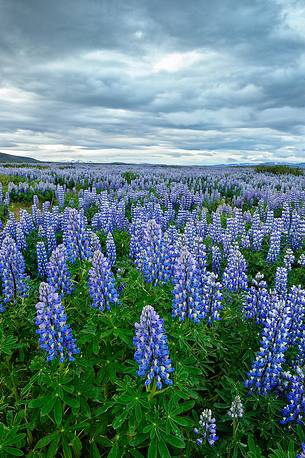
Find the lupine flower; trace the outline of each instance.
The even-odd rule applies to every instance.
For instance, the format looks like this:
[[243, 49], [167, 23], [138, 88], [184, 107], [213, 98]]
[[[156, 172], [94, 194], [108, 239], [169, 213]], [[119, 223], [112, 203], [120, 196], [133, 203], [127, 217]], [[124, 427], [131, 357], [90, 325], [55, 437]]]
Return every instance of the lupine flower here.
[[270, 237], [269, 248], [268, 254], [266, 259], [268, 263], [275, 263], [280, 253], [281, 248], [281, 244], [282, 228], [281, 220], [275, 220], [274, 227]]
[[246, 290], [248, 286], [248, 280], [246, 272], [247, 270], [247, 264], [244, 257], [236, 246], [233, 246], [229, 253], [228, 262], [223, 275], [223, 284], [229, 291], [236, 292], [240, 290]]
[[244, 310], [246, 318], [250, 319], [252, 318], [256, 318], [256, 323], [260, 324], [264, 323], [270, 306], [271, 300], [270, 294], [267, 289], [267, 284], [264, 280], [264, 275], [258, 272], [255, 277], [252, 281], [252, 286], [248, 289], [247, 294], [245, 300]]
[[26, 277], [25, 270], [25, 262], [23, 256], [17, 248], [15, 241], [11, 237], [7, 236], [3, 241], [0, 251], [0, 274], [2, 282], [2, 291], [4, 303], [15, 302], [18, 297], [22, 298], [26, 297], [28, 288], [25, 282]]
[[181, 252], [180, 257], [178, 257], [175, 265], [173, 281], [174, 286], [173, 291], [172, 314], [173, 317], [178, 317], [182, 321], [189, 318], [197, 324], [203, 317], [202, 283], [199, 267], [198, 269], [198, 264], [191, 253], [185, 248]]
[[161, 226], [154, 220], [149, 220], [143, 227], [143, 236], [141, 242], [140, 241], [141, 247], [138, 256], [137, 265], [140, 266], [146, 281], [154, 284], [167, 282], [170, 277], [170, 260], [167, 252], [167, 248]]
[[222, 260], [222, 256], [221, 251], [219, 247], [215, 245], [213, 245], [212, 248], [212, 269], [215, 274], [219, 274], [220, 272], [221, 264]]
[[115, 280], [108, 260], [100, 251], [96, 251], [93, 256], [92, 261], [92, 267], [89, 271], [89, 290], [90, 296], [92, 300], [92, 307], [97, 308], [101, 311], [104, 311], [104, 309], [110, 310], [111, 304], [119, 304], [119, 297], [115, 285]]
[[64, 243], [67, 249], [68, 258], [71, 262], [75, 262], [78, 259], [82, 260], [86, 259], [90, 259], [91, 255], [90, 238], [88, 231], [86, 231], [86, 220], [83, 214], [75, 209], [70, 209], [67, 213], [67, 218], [66, 225], [64, 228]]
[[251, 246], [255, 252], [261, 250], [262, 244], [264, 237], [265, 233], [260, 219], [259, 213], [256, 211], [253, 217], [253, 220], [252, 225], [250, 230]]
[[51, 254], [56, 247], [57, 245], [56, 237], [55, 232], [53, 226], [49, 226], [46, 231], [47, 243], [47, 248], [49, 255]]
[[280, 298], [285, 299], [286, 299], [287, 294], [288, 274], [287, 269], [283, 267], [278, 267], [276, 271], [275, 280], [275, 289], [276, 293]]
[[60, 185], [58, 185], [57, 188], [56, 192], [56, 196], [58, 200], [59, 206], [62, 207], [64, 206], [65, 197], [65, 193], [64, 188]]
[[283, 408], [282, 413], [283, 417], [281, 421], [282, 424], [289, 424], [295, 422], [302, 425], [304, 424], [305, 414], [305, 375], [303, 371], [300, 367], [296, 367], [296, 373], [293, 375], [290, 374], [288, 388], [288, 394], [287, 396], [288, 404]]
[[216, 420], [212, 416], [212, 411], [209, 409], [204, 409], [200, 416], [199, 423], [199, 427], [194, 429], [194, 433], [199, 436], [196, 442], [198, 445], [202, 445], [204, 443], [208, 443], [212, 447], [218, 439], [218, 437], [216, 434]]
[[298, 353], [294, 356], [293, 365], [305, 366], [305, 290], [300, 287], [294, 285], [290, 289], [289, 294], [287, 299], [287, 303], [291, 310], [290, 342], [290, 343]]
[[21, 251], [23, 251], [27, 248], [27, 244], [24, 232], [20, 223], [17, 223], [16, 228], [16, 242], [17, 248]]
[[47, 273], [48, 283], [53, 286], [55, 290], [60, 296], [64, 296], [64, 294], [70, 294], [72, 291], [71, 276], [67, 264], [67, 253], [66, 248], [62, 243], [53, 251], [49, 261], [47, 265]]
[[246, 380], [245, 385], [250, 391], [255, 391], [259, 394], [265, 395], [279, 384], [279, 380], [282, 370], [282, 366], [285, 361], [285, 353], [288, 348], [290, 335], [289, 330], [291, 319], [290, 308], [286, 305], [284, 301], [277, 300], [272, 308], [268, 312], [262, 333], [261, 344], [260, 350], [257, 353], [256, 358], [248, 375], [248, 380]]
[[60, 362], [64, 362], [67, 358], [70, 361], [74, 361], [74, 355], [79, 354], [79, 349], [77, 348], [76, 341], [73, 337], [71, 328], [67, 323], [67, 319], [64, 306], [62, 304], [59, 295], [55, 292], [54, 288], [46, 283], [41, 283], [39, 290], [39, 301], [36, 306], [37, 315], [36, 316], [37, 334], [39, 334], [39, 341], [40, 347], [48, 353], [48, 362], [58, 357], [60, 358]]
[[223, 308], [222, 303], [223, 298], [222, 293], [222, 287], [221, 283], [217, 281], [217, 276], [213, 273], [208, 273], [202, 277], [202, 318], [207, 320], [208, 324], [210, 324], [214, 321], [220, 320], [220, 312]]
[[283, 262], [284, 262], [284, 267], [289, 271], [291, 270], [293, 263], [294, 265], [295, 260], [295, 256], [292, 250], [288, 248], [286, 251]]
[[298, 250], [302, 245], [304, 237], [302, 224], [301, 219], [299, 214], [298, 214], [295, 209], [292, 213], [290, 229], [289, 230], [289, 234], [288, 236], [289, 242], [293, 250]]
[[37, 260], [37, 265], [38, 275], [43, 278], [46, 276], [47, 272], [47, 268], [48, 258], [44, 242], [40, 241], [38, 241], [36, 246]]
[[95, 232], [89, 231], [88, 232], [90, 240], [90, 244], [92, 252], [93, 253], [98, 250], [102, 252], [102, 250], [100, 240], [98, 236]]
[[239, 395], [237, 395], [232, 402], [231, 406], [228, 412], [228, 415], [233, 419], [242, 418], [244, 413], [243, 405], [241, 401], [241, 399]]
[[155, 311], [153, 307], [149, 305], [143, 308], [140, 319], [140, 323], [135, 323], [135, 335], [133, 341], [134, 346], [136, 350], [134, 356], [135, 360], [139, 366], [137, 373], [140, 377], [146, 377], [145, 386], [150, 386], [155, 379], [157, 389], [160, 390], [163, 385], [173, 385], [169, 375], [175, 370], [172, 366], [167, 343], [167, 339], [164, 327], [164, 322]]
[[116, 248], [114, 240], [112, 235], [110, 231], [107, 236], [106, 243], [106, 255], [110, 263], [110, 266], [114, 266], [116, 262]]

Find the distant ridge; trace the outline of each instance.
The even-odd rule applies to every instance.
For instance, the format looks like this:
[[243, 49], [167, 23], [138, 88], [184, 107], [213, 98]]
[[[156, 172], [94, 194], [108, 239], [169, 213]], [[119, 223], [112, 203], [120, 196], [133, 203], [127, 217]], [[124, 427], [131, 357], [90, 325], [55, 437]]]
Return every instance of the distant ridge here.
[[39, 163], [40, 161], [33, 158], [20, 156], [10, 155], [12, 154], [2, 153], [0, 151], [0, 164], [3, 163]]

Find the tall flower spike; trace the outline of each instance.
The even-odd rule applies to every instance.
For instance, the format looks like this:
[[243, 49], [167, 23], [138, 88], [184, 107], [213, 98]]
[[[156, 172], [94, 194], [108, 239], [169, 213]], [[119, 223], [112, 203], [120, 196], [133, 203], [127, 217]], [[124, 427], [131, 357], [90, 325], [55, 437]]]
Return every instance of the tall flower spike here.
[[64, 243], [67, 249], [68, 258], [71, 262], [75, 262], [78, 259], [82, 260], [91, 258], [90, 235], [86, 228], [86, 219], [81, 211], [80, 213], [75, 209], [69, 209], [66, 213], [66, 224], [63, 235]]
[[215, 245], [213, 245], [212, 248], [212, 269], [214, 273], [218, 275], [220, 272], [222, 259], [222, 255], [221, 251], [219, 247]]
[[212, 324], [214, 320], [215, 321], [220, 320], [220, 312], [223, 308], [222, 303], [223, 298], [222, 293], [222, 284], [217, 281], [217, 276], [213, 273], [208, 273], [202, 277], [202, 317], [207, 320], [208, 324]]
[[176, 260], [173, 279], [174, 288], [173, 289], [172, 314], [173, 317], [178, 317], [182, 322], [188, 317], [196, 323], [198, 323], [203, 317], [202, 283], [202, 281], [198, 265], [193, 255], [185, 248], [183, 248], [180, 255]]
[[255, 391], [259, 394], [265, 395], [274, 388], [278, 386], [283, 364], [285, 361], [285, 353], [288, 348], [290, 340], [290, 334], [289, 330], [291, 322], [291, 317], [290, 308], [286, 305], [284, 301], [278, 300], [269, 311], [262, 332], [261, 345], [260, 349], [257, 353], [256, 358], [248, 375], [248, 380], [246, 380], [245, 385], [251, 392]]
[[92, 267], [89, 271], [89, 290], [90, 296], [92, 300], [92, 307], [97, 308], [101, 311], [104, 311], [104, 309], [110, 310], [111, 304], [119, 304], [119, 296], [116, 289], [114, 276], [111, 270], [108, 259], [98, 250], [94, 254], [92, 260]]
[[40, 347], [48, 353], [48, 362], [58, 357], [60, 358], [60, 362], [64, 362], [67, 358], [70, 361], [74, 361], [74, 355], [79, 354], [79, 349], [77, 348], [76, 341], [73, 337], [71, 328], [67, 323], [67, 319], [65, 309], [62, 304], [59, 295], [55, 292], [54, 288], [46, 283], [41, 283], [39, 290], [39, 301], [36, 306], [37, 315], [36, 316], [37, 334], [39, 334], [39, 341]]
[[175, 370], [172, 366], [167, 343], [167, 339], [164, 327], [164, 322], [155, 311], [153, 307], [149, 305], [143, 308], [140, 319], [140, 323], [135, 323], [135, 335], [133, 341], [134, 346], [136, 350], [134, 357], [139, 367], [137, 374], [141, 377], [146, 377], [145, 385], [150, 386], [153, 381], [156, 380], [156, 387], [159, 391], [163, 385], [173, 385], [169, 375]]
[[276, 293], [281, 299], [285, 300], [287, 296], [288, 273], [288, 270], [284, 267], [279, 267], [276, 269], [275, 282], [275, 291]]
[[260, 324], [264, 323], [271, 303], [270, 297], [270, 293], [268, 292], [267, 285], [266, 281], [264, 281], [264, 275], [258, 272], [255, 277], [252, 281], [252, 286], [248, 289], [247, 294], [245, 298], [244, 311], [246, 318], [250, 319], [252, 318], [256, 318], [256, 323]]
[[15, 302], [18, 296], [22, 298], [26, 297], [28, 288], [25, 282], [26, 277], [25, 270], [25, 262], [23, 256], [17, 248], [15, 241], [11, 237], [7, 236], [3, 241], [0, 251], [0, 274], [2, 282], [2, 293], [4, 297], [4, 303]]
[[47, 272], [47, 268], [48, 258], [44, 242], [40, 241], [38, 241], [36, 246], [37, 260], [37, 265], [38, 275], [42, 278], [46, 277]]
[[72, 291], [71, 276], [67, 264], [67, 257], [66, 248], [62, 243], [53, 251], [49, 261], [47, 265], [47, 273], [48, 283], [62, 296], [65, 294], [70, 294]]
[[194, 433], [199, 437], [196, 441], [197, 444], [200, 445], [207, 442], [212, 447], [218, 439], [218, 437], [216, 434], [216, 420], [212, 415], [212, 411], [209, 409], [204, 409], [200, 416], [199, 423], [199, 427], [194, 429]]
[[114, 265], [116, 262], [116, 248], [114, 240], [112, 235], [110, 231], [107, 236], [106, 243], [106, 255], [109, 261], [111, 266], [115, 266]]
[[282, 413], [283, 417], [281, 421], [282, 424], [289, 424], [295, 422], [302, 425], [304, 424], [305, 414], [305, 374], [301, 368], [297, 367], [296, 370], [296, 374], [289, 376], [288, 394], [287, 396], [288, 404], [283, 408]]
[[238, 247], [234, 245], [230, 251], [228, 258], [228, 262], [223, 275], [223, 283], [224, 287], [233, 292], [237, 292], [240, 290], [246, 290], [248, 286], [248, 281], [246, 272], [247, 270], [247, 264], [245, 259]]

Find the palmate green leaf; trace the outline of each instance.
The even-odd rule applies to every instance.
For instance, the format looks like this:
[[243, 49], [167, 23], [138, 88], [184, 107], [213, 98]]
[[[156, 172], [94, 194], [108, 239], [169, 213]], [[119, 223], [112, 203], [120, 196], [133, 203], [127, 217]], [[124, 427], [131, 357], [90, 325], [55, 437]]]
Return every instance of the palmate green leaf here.
[[71, 441], [72, 447], [74, 452], [77, 457], [81, 455], [82, 447], [82, 443], [78, 436], [74, 436], [74, 437]]
[[114, 429], [119, 429], [122, 425], [128, 416], [129, 413], [127, 409], [126, 409], [123, 413], [115, 418], [112, 425]]
[[59, 447], [60, 437], [60, 436], [61, 435], [57, 434], [56, 435], [51, 442], [48, 449], [47, 454], [47, 458], [53, 458], [57, 456], [57, 452]]
[[74, 399], [67, 396], [64, 396], [64, 402], [70, 407], [74, 409], [78, 409], [80, 407], [80, 403], [79, 399]]
[[51, 409], [52, 410], [56, 400], [56, 398], [52, 396], [46, 396], [44, 399], [43, 403], [42, 403], [40, 411], [41, 411], [41, 415], [44, 416], [50, 413]]
[[35, 448], [38, 449], [46, 447], [57, 435], [57, 432], [53, 432], [53, 433], [47, 435], [42, 438], [36, 443]]
[[2, 352], [4, 355], [9, 355], [18, 347], [16, 338], [12, 335], [7, 335], [5, 336], [3, 331], [0, 328], [0, 356]]
[[161, 436], [159, 439], [158, 437], [158, 449], [160, 456], [160, 457], [165, 458], [171, 458], [171, 456], [167, 447], [166, 444], [162, 438]]
[[148, 449], [148, 453], [147, 457], [150, 458], [157, 458], [158, 454], [158, 441], [156, 435], [154, 435], [151, 439], [151, 441]]
[[107, 456], [107, 458], [121, 458], [121, 456], [122, 456], [118, 445], [117, 444], [113, 446], [110, 450]]
[[176, 436], [168, 434], [164, 434], [164, 439], [166, 442], [174, 447], [181, 449], [185, 448], [185, 442], [183, 438]]
[[54, 409], [54, 418], [57, 425], [60, 425], [62, 421], [63, 409], [61, 400], [57, 398], [55, 402]]
[[101, 456], [98, 448], [96, 444], [94, 443], [92, 443], [90, 447], [90, 457], [93, 458], [101, 458]]
[[23, 451], [14, 447], [3, 447], [3, 451], [8, 455], [13, 456], [22, 456], [24, 455]]

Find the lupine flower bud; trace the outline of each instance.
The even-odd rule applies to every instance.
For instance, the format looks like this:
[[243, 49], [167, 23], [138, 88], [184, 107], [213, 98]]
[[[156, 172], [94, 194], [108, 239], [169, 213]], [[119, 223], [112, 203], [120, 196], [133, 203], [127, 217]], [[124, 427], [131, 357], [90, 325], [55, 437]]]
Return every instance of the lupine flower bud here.
[[212, 411], [209, 409], [204, 409], [200, 416], [199, 423], [199, 427], [194, 429], [194, 433], [199, 436], [196, 442], [199, 446], [206, 442], [212, 447], [218, 439], [218, 437], [216, 434], [216, 420], [212, 416]]
[[240, 396], [237, 395], [232, 402], [231, 406], [228, 412], [228, 414], [232, 419], [242, 418], [244, 413], [243, 404], [242, 404]]

